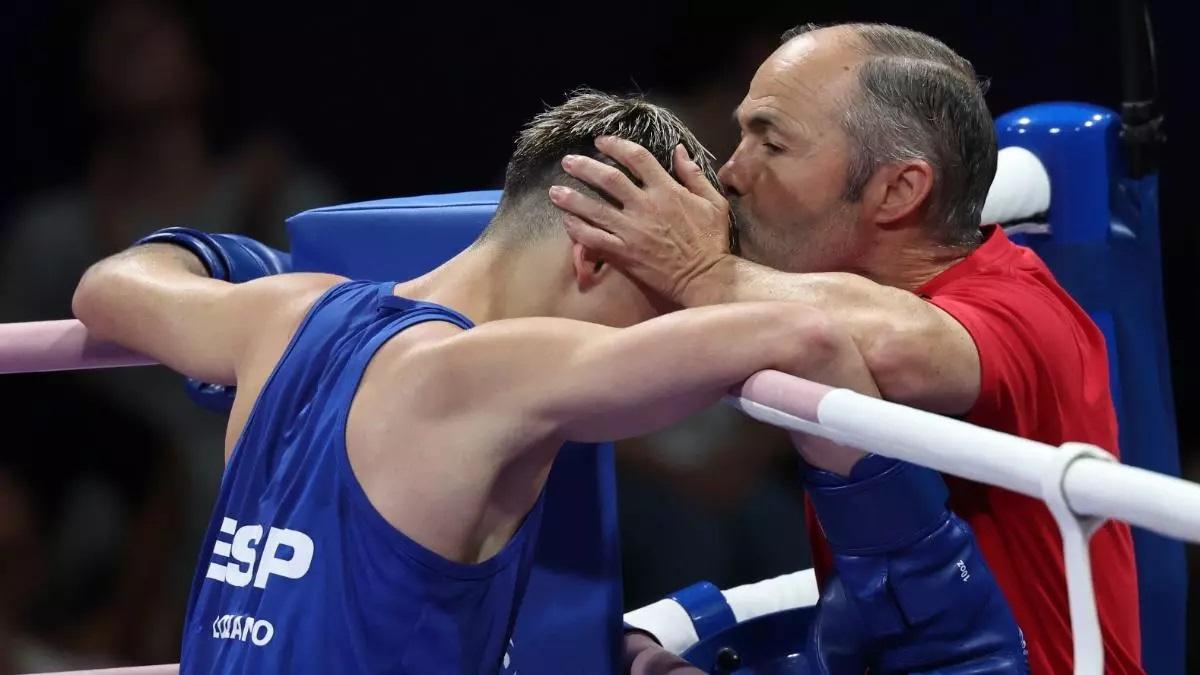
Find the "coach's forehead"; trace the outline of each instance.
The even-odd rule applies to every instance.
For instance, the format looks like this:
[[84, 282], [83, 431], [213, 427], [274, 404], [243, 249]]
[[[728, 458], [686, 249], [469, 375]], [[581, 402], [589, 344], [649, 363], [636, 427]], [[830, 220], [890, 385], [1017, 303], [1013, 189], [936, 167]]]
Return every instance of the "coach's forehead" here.
[[849, 29], [842, 27], [816, 30], [799, 36], [782, 45], [760, 66], [753, 79], [745, 103], [770, 106], [783, 112], [806, 117], [818, 112], [828, 112], [841, 105], [849, 88], [854, 85], [854, 71], [861, 58], [859, 51], [854, 48], [858, 37]]

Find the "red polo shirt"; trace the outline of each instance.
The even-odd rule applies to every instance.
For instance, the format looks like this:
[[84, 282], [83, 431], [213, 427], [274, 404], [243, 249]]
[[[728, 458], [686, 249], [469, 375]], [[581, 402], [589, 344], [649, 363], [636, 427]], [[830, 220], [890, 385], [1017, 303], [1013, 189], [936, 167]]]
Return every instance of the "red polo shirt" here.
[[[982, 246], [920, 288], [918, 294], [962, 323], [975, 342], [981, 361], [981, 393], [966, 418], [970, 423], [1057, 446], [1068, 441], [1088, 442], [1118, 455], [1117, 424], [1110, 390], [1104, 337], [1087, 315], [1059, 285], [1043, 262], [1030, 249], [1013, 244], [999, 227], [988, 226]], [[1002, 489], [947, 476], [951, 508], [972, 526], [984, 556], [1006, 597], [1027, 640], [1031, 669], [1035, 675], [1058, 675], [1072, 672], [1072, 638], [1061, 536], [1044, 502]], [[1109, 522], [1094, 534], [1091, 543], [1093, 578], [1103, 637], [1106, 673], [1142, 673], [1137, 584], [1131, 532], [1125, 523]], [[818, 576], [824, 579], [831, 566], [830, 553], [810, 508], [808, 518]]]

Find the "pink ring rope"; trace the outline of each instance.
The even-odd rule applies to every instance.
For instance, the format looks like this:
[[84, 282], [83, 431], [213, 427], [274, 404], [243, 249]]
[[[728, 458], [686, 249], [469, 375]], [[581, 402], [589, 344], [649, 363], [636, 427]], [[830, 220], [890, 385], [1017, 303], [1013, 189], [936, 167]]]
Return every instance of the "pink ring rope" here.
[[165, 664], [161, 665], [125, 667], [71, 671], [64, 671], [52, 673], [43, 673], [39, 675], [177, 675], [179, 668], [178, 664]]
[[156, 361], [113, 344], [90, 337], [85, 326], [77, 320], [54, 321], [0, 324], [0, 374], [135, 366], [156, 364]]

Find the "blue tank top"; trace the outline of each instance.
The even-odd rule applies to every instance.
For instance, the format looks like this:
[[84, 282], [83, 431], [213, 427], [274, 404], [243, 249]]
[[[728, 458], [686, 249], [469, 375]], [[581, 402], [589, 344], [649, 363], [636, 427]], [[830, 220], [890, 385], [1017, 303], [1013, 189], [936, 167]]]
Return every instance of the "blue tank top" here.
[[452, 562], [419, 545], [391, 526], [374, 508], [351, 471], [344, 440], [348, 411], [364, 370], [376, 351], [399, 331], [426, 321], [445, 321], [469, 330], [472, 322], [452, 309], [393, 296], [394, 283], [346, 282], [327, 291], [310, 310], [262, 390], [228, 462], [191, 590], [182, 647], [182, 673], [497, 673], [508, 662], [507, 649], [532, 562], [543, 507], [544, 493], [508, 544], [493, 557], [478, 565]]

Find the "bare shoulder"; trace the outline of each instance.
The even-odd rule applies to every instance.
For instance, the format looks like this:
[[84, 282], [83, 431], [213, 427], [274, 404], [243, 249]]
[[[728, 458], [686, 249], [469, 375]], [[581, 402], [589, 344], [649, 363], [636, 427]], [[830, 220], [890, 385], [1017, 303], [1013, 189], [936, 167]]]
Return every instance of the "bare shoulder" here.
[[235, 285], [231, 289], [238, 312], [244, 321], [256, 324], [246, 348], [248, 371], [269, 370], [282, 352], [308, 311], [320, 296], [334, 286], [347, 280], [343, 277], [329, 274], [293, 273], [266, 277], [242, 284]]
[[336, 275], [300, 273], [269, 276], [241, 284], [229, 285], [226, 300], [235, 308], [237, 320], [250, 326], [236, 368], [237, 395], [227, 423], [225, 455], [227, 461], [240, 435], [258, 395], [309, 309], [324, 292], [347, 279]]
[[278, 308], [289, 307], [297, 302], [310, 304], [321, 294], [333, 286], [348, 280], [338, 275], [315, 273], [290, 273], [263, 277], [246, 283], [234, 285], [235, 292], [242, 295], [245, 303], [272, 303]]
[[269, 276], [234, 286], [235, 292], [240, 295], [239, 304], [242, 310], [270, 323], [297, 323], [317, 299], [330, 288], [348, 280], [338, 275], [311, 273], [293, 273]]

